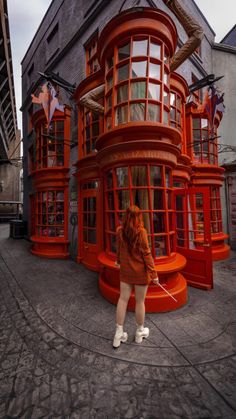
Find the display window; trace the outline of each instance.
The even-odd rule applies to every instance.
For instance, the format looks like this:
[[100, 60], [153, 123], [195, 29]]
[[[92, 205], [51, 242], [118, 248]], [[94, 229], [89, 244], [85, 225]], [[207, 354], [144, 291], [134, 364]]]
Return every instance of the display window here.
[[36, 236], [41, 237], [65, 237], [65, 195], [63, 190], [47, 190], [47, 191], [36, 192], [35, 217], [35, 228]]
[[136, 205], [141, 209], [143, 217], [144, 225], [147, 231], [150, 244], [154, 258], [170, 255], [173, 250], [173, 241], [171, 238], [174, 233], [172, 219], [173, 215], [172, 206], [172, 175], [171, 170], [168, 166], [146, 164], [148, 165], [125, 166], [113, 168], [106, 173], [105, 209], [106, 231], [106, 246], [108, 253], [116, 253], [116, 230], [117, 226], [121, 225], [126, 209], [131, 205]]
[[64, 120], [57, 120], [50, 123], [49, 130], [45, 124], [38, 125], [36, 132], [36, 160], [35, 169], [47, 168], [52, 167], [64, 166], [64, 149], [65, 145], [64, 136]]
[[182, 103], [180, 95], [174, 92], [171, 92], [170, 95], [170, 125], [175, 128], [176, 128], [181, 131], [182, 131], [183, 127], [182, 116]]
[[86, 55], [86, 76], [88, 76], [94, 73], [99, 70], [100, 66], [99, 65], [97, 50], [98, 33], [97, 32], [87, 44], [85, 47]]
[[112, 128], [129, 122], [142, 121], [151, 121], [169, 124], [169, 111], [170, 103], [169, 80], [169, 55], [167, 49], [160, 40], [150, 36], [138, 37], [134, 36], [118, 45], [106, 61], [106, 81], [105, 104], [105, 128], [108, 130]]
[[211, 206], [211, 232], [214, 233], [219, 233], [223, 232], [222, 217], [221, 205], [220, 192], [220, 188], [218, 187], [211, 187], [211, 200], [210, 198]]
[[[97, 113], [94, 112], [86, 108], [81, 108], [82, 122], [82, 155], [85, 156], [96, 151], [95, 143], [97, 138], [102, 131], [103, 133], [103, 117]], [[99, 104], [103, 104], [103, 100], [99, 100]]]
[[199, 163], [211, 164], [218, 165], [217, 139], [217, 134], [215, 129], [213, 133], [210, 128], [208, 120], [206, 118], [196, 117], [194, 115], [193, 120], [193, 141], [192, 145], [193, 149], [193, 161]]

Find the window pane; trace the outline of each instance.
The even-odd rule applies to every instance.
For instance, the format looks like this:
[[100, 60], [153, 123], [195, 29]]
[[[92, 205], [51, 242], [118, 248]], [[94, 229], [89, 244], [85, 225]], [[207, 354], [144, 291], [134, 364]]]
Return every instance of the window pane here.
[[126, 104], [125, 106], [121, 106], [117, 107], [116, 112], [115, 125], [117, 125], [122, 124], [127, 122], [128, 118], [128, 107]]
[[165, 90], [164, 92], [164, 97], [163, 95], [164, 103], [165, 105], [169, 106], [169, 95]]
[[110, 251], [114, 253], [116, 253], [116, 235], [108, 235], [109, 245]]
[[149, 77], [151, 78], [160, 79], [160, 65], [156, 64], [150, 62], [149, 67]]
[[170, 96], [170, 105], [172, 106], [176, 106], [176, 95], [173, 93], [171, 93]]
[[148, 41], [146, 40], [136, 40], [138, 41], [133, 41], [133, 48], [132, 55], [135, 56], [146, 56], [147, 54], [147, 47]]
[[135, 166], [131, 167], [132, 182], [132, 186], [145, 186], [147, 185], [146, 168], [145, 166]]
[[117, 103], [124, 102], [128, 100], [128, 84], [124, 84], [126, 85], [120, 86], [117, 90]]
[[134, 205], [138, 206], [141, 210], [148, 210], [149, 208], [148, 191], [147, 189], [136, 189], [132, 191], [133, 195], [133, 201]]
[[130, 200], [129, 191], [127, 190], [120, 190], [122, 191], [117, 191], [118, 203], [118, 209], [122, 210], [126, 210], [130, 205]]
[[117, 72], [118, 74], [118, 82], [124, 80], [125, 80], [129, 78], [129, 64], [127, 64], [121, 67], [119, 67]]
[[113, 213], [109, 213], [107, 214], [109, 222], [109, 230], [114, 231], [116, 230], [115, 225], [115, 213], [111, 212]]
[[96, 213], [94, 212], [90, 212], [92, 213], [88, 213], [88, 226], [91, 227], [96, 227]]
[[147, 69], [147, 61], [140, 61], [138, 62], [133, 62], [132, 65], [132, 77], [146, 77]]
[[144, 120], [145, 112], [145, 103], [135, 103], [130, 105], [130, 119], [131, 121], [135, 121]]
[[208, 129], [208, 120], [203, 118], [201, 120], [201, 128], [204, 129]]
[[164, 83], [167, 84], [168, 84], [168, 74], [166, 73], [164, 73]]
[[127, 44], [119, 48], [118, 49], [118, 59], [119, 61], [124, 59], [129, 58], [130, 54], [130, 44]]
[[150, 56], [159, 59], [161, 58], [161, 46], [157, 44], [151, 42], [150, 45]]
[[99, 134], [99, 125], [100, 124], [96, 123], [92, 125], [92, 134], [93, 138], [94, 136], [98, 136]]
[[148, 107], [147, 120], [154, 121], [160, 121], [160, 107], [159, 105], [151, 104], [149, 102]]
[[94, 229], [88, 229], [87, 232], [87, 242], [90, 243], [95, 244], [96, 242], [96, 230]]
[[131, 85], [131, 99], [135, 99], [144, 98], [146, 97], [146, 82], [133, 82]]
[[112, 68], [114, 64], [114, 60], [112, 55], [109, 59], [108, 57], [107, 64], [108, 69]]
[[90, 197], [86, 199], [88, 199], [88, 211], [96, 211], [96, 198], [94, 197]]
[[113, 192], [108, 192], [108, 207], [110, 210], [114, 210], [115, 209], [114, 206], [114, 196]]
[[128, 173], [128, 169], [127, 167], [123, 167], [121, 168], [117, 168], [116, 171], [117, 187], [128, 187], [129, 185]]
[[163, 123], [168, 124], [169, 122], [169, 112], [168, 112], [164, 110], [163, 113]]
[[155, 213], [154, 211], [153, 216], [153, 223], [154, 233], [161, 233], [165, 232], [164, 214], [162, 213]]
[[107, 79], [107, 83], [108, 91], [111, 87], [112, 89], [113, 83], [113, 76], [112, 76]]
[[165, 172], [166, 178], [166, 186], [168, 189], [171, 185], [170, 184], [170, 173], [171, 175], [170, 169], [166, 168]]
[[149, 81], [148, 86], [148, 98], [155, 99], [153, 100], [158, 100], [159, 102], [160, 98], [160, 85], [155, 83], [150, 83]]
[[113, 180], [112, 171], [110, 170], [107, 174], [107, 188], [109, 189], [113, 188]]
[[165, 256], [167, 254], [166, 247], [166, 241], [165, 237], [154, 236], [154, 241], [155, 255], [156, 257]]
[[162, 210], [164, 209], [163, 198], [163, 192], [161, 190], [155, 189], [157, 190], [153, 189], [155, 190], [151, 190], [151, 197], [152, 209], [155, 210]]
[[151, 186], [162, 186], [162, 182], [161, 169], [159, 166], [151, 166], [150, 169], [150, 182]]
[[106, 118], [106, 126], [108, 130], [111, 129], [112, 125], [112, 118], [109, 114]]
[[150, 235], [151, 231], [150, 215], [149, 213], [142, 213], [143, 220], [144, 226], [144, 227]]
[[193, 128], [196, 129], [200, 129], [200, 119], [198, 118], [193, 118]]

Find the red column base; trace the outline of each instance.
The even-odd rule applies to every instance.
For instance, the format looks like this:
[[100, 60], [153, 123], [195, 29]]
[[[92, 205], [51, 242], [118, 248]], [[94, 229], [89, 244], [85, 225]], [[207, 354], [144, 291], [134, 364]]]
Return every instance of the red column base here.
[[[158, 286], [152, 285], [149, 286], [145, 301], [146, 312], [150, 313], [159, 312], [163, 312], [172, 311], [179, 308], [184, 305], [187, 301], [187, 284], [185, 279], [181, 273], [174, 273], [172, 276], [168, 274], [168, 279], [167, 283], [161, 280], [160, 281], [163, 286], [172, 294], [177, 301], [176, 302]], [[104, 277], [103, 270], [99, 278], [99, 285], [100, 291], [104, 298], [113, 304], [117, 304], [120, 295], [119, 288], [113, 286], [108, 283]], [[128, 311], [134, 311], [135, 307], [135, 298], [133, 290], [128, 305]]]
[[230, 250], [231, 250], [229, 245], [225, 244], [223, 244], [223, 245], [217, 248], [217, 247], [212, 246], [212, 255], [213, 261], [224, 260], [229, 258], [230, 254]]
[[50, 238], [48, 240], [40, 238], [32, 237], [31, 238], [32, 243], [33, 241], [31, 252], [33, 254], [40, 257], [52, 259], [65, 259], [69, 258], [68, 246], [69, 242], [66, 240], [56, 241]]

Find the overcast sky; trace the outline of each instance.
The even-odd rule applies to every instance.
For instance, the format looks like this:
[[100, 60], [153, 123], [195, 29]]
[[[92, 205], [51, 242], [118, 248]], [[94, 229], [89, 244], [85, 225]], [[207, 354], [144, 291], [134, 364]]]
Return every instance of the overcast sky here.
[[[8, 0], [8, 9], [10, 26], [11, 44], [13, 59], [13, 66], [15, 85], [16, 101], [18, 117], [18, 126], [21, 130], [21, 113], [19, 109], [21, 105], [21, 62], [34, 35], [47, 9], [51, 2], [51, 0]], [[222, 39], [236, 23], [235, 6], [235, 0], [206, 0], [194, 0], [206, 18], [216, 35], [215, 41], [219, 43]], [[119, 2], [124, 0], [115, 0]]]

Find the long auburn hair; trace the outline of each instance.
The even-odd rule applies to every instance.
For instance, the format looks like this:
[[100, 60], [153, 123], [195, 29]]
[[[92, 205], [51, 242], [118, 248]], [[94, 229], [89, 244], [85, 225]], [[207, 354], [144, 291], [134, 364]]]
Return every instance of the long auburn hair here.
[[140, 210], [137, 206], [134, 205], [127, 208], [125, 216], [123, 221], [122, 234], [122, 238], [127, 247], [128, 251], [131, 255], [133, 251], [135, 251], [141, 254], [141, 231], [143, 228], [143, 223], [142, 214]]

